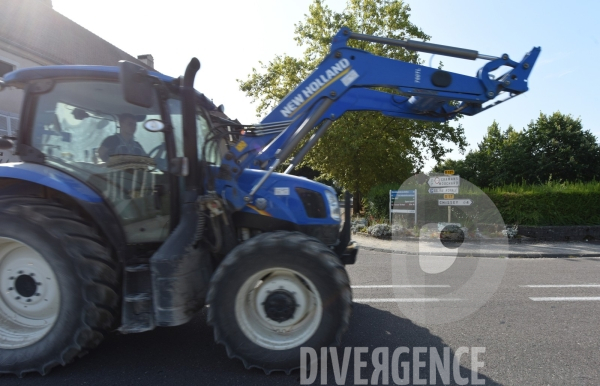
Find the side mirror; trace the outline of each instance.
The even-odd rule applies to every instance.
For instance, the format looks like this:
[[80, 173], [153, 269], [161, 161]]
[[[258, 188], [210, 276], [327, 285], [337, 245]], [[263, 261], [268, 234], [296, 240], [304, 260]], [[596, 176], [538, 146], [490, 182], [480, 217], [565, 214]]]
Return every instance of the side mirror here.
[[152, 107], [153, 103], [153, 88], [151, 80], [146, 69], [134, 63], [126, 61], [119, 61], [119, 80], [121, 84], [124, 99], [128, 102], [135, 105], [146, 108]]

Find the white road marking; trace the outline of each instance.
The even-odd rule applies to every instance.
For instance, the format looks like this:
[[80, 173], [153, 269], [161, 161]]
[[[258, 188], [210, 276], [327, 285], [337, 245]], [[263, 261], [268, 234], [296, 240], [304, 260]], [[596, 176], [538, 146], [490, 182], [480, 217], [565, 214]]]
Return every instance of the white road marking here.
[[567, 285], [520, 285], [520, 287], [535, 288], [595, 288], [600, 287], [600, 284], [569, 284]]
[[531, 297], [529, 298], [533, 301], [600, 301], [600, 297]]
[[377, 288], [448, 288], [451, 286], [449, 285], [353, 285], [355, 286], [351, 286], [351, 288], [356, 289]]
[[426, 302], [432, 302], [455, 301], [459, 301], [462, 299], [452, 299], [430, 298], [364, 298], [362, 299], [353, 299], [353, 302], [358, 303], [378, 303], [401, 302], [413, 302], [417, 303]]

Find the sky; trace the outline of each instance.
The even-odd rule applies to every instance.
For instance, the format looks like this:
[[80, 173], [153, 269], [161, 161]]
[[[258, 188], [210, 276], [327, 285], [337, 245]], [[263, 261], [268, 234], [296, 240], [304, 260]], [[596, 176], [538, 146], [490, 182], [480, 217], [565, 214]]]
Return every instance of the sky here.
[[[195, 56], [201, 61], [201, 69], [196, 78], [195, 88], [211, 98], [218, 105], [223, 104], [227, 115], [247, 124], [259, 122], [255, 104], [240, 90], [237, 79], [245, 80], [254, 68], [260, 68], [259, 60], [267, 63], [277, 55], [301, 56], [302, 51], [293, 40], [295, 24], [303, 20], [313, 0], [194, 0], [144, 0], [53, 0], [54, 9], [104, 39], [132, 55], [153, 54], [156, 70], [171, 76], [182, 75], [190, 59]], [[573, 0], [569, 2], [553, 0], [504, 1], [458, 0], [453, 1], [431, 0], [410, 0], [411, 21], [431, 37], [430, 42], [476, 50], [482, 54], [499, 56], [505, 53], [518, 62], [535, 46], [541, 47], [541, 53], [529, 79], [529, 91], [507, 102], [474, 116], [461, 119], [470, 148], [475, 148], [485, 135], [487, 128], [496, 120], [504, 131], [511, 125], [519, 131], [542, 113], [551, 114], [557, 111], [581, 119], [584, 128], [600, 138], [600, 107], [596, 101], [600, 83], [600, 25], [597, 20], [600, 10], [600, 2], [591, 0]], [[472, 76], [487, 62], [482, 60], [473, 61], [421, 54], [427, 65], [431, 62], [434, 67], [443, 60], [445, 70]], [[346, 0], [323, 0], [334, 11], [341, 12], [345, 9]], [[454, 150], [448, 157], [456, 159], [465, 157]], [[425, 172], [436, 163], [431, 160], [426, 163]]]

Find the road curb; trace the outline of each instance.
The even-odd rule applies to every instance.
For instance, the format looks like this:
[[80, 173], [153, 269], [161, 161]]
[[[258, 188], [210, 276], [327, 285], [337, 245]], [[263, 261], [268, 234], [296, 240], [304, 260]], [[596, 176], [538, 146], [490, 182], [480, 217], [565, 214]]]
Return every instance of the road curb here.
[[[490, 253], [465, 253], [451, 254], [445, 253], [423, 252], [418, 255], [423, 255], [457, 257], [470, 257], [493, 258], [507, 257], [510, 258], [581, 258], [600, 257], [600, 253], [587, 253], [583, 254], [579, 253], [545, 253], [535, 252], [509, 253], [506, 255], [501, 255]], [[408, 255], [416, 255], [416, 253], [407, 251], [388, 249], [384, 248], [361, 246], [359, 243], [359, 250]]]

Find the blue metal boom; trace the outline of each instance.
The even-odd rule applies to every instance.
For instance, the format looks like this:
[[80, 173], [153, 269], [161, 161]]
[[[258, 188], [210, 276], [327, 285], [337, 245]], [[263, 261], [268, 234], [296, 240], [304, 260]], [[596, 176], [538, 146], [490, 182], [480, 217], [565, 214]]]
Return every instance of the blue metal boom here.
[[[387, 116], [441, 122], [454, 118], [457, 114], [474, 115], [522, 93], [528, 91], [527, 79], [541, 50], [535, 46], [520, 62], [512, 61], [506, 53], [498, 57], [480, 54], [476, 51], [415, 41], [404, 41], [354, 33], [343, 27], [333, 39], [330, 53], [310, 76], [285, 97], [273, 111], [237, 143], [224, 158], [221, 167], [227, 171], [228, 177], [215, 181], [219, 190], [225, 192], [225, 196], [238, 209], [249, 203], [262, 184], [281, 163], [288, 158], [303, 138], [314, 128], [320, 125], [320, 129], [295, 158], [291, 167], [310, 149], [331, 123], [349, 111], [378, 111]], [[408, 49], [473, 60], [484, 59], [490, 61], [480, 69], [475, 77], [468, 76], [379, 56], [347, 45], [349, 39], [361, 40], [404, 47]], [[254, 185], [250, 192], [241, 191], [235, 180], [247, 168], [269, 169], [267, 173]], [[490, 73], [503, 66], [511, 68], [505, 73], [495, 78]], [[375, 90], [375, 86], [396, 89], [403, 95]], [[505, 100], [496, 99], [503, 93], [509, 95]]]

